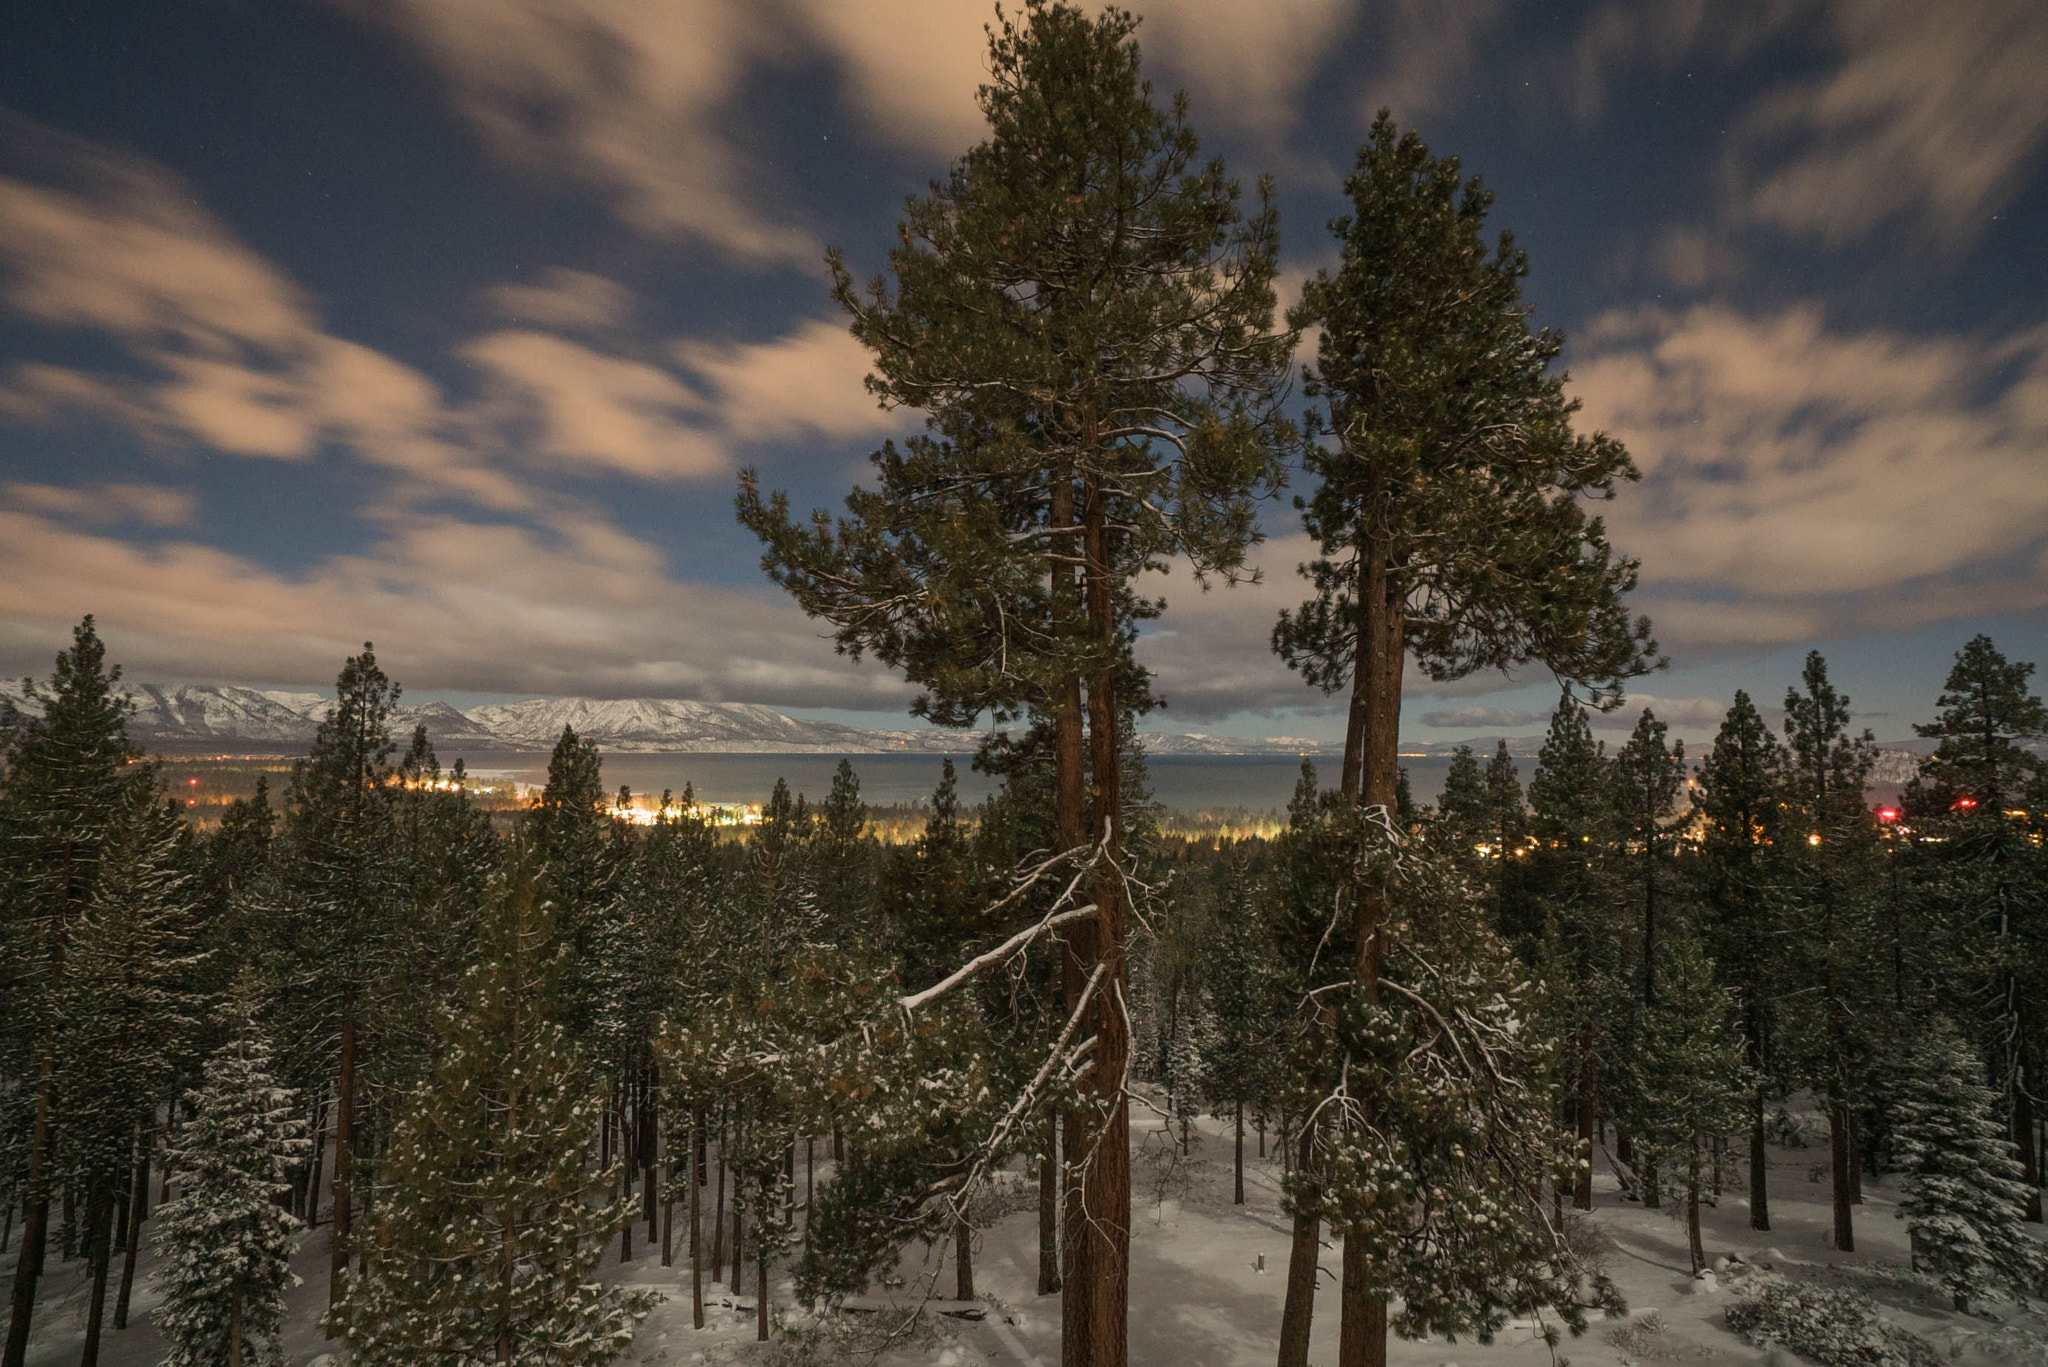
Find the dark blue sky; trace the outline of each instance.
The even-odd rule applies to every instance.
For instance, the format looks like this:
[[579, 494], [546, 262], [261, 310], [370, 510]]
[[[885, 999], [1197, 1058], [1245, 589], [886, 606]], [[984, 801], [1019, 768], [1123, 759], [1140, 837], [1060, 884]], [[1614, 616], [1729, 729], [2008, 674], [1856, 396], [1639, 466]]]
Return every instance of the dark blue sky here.
[[[977, 137], [984, 6], [899, 0], [352, 0], [329, 4], [29, 5], [0, 56], [0, 671], [42, 671], [77, 616], [92, 610], [134, 677], [319, 687], [366, 637], [413, 695], [635, 694], [741, 699], [869, 721], [896, 712], [908, 691], [877, 668], [845, 664], [758, 575], [756, 546], [731, 521], [733, 473], [750, 464], [802, 503], [836, 503], [874, 445], [913, 420], [875, 410], [819, 266], [828, 243], [864, 272], [879, 266], [902, 202]], [[1493, 219], [1529, 250], [1538, 321], [1562, 328], [1584, 420], [1624, 439], [1646, 475], [1609, 509], [1616, 540], [1645, 563], [1640, 599], [1674, 664], [1642, 693], [1686, 735], [1704, 735], [1736, 687], [1774, 701], [1816, 645], [1882, 736], [1928, 714], [1952, 651], [1979, 629], [2026, 660], [2048, 650], [2048, 8], [2027, 0], [1412, 4], [1179, 0], [1141, 8], [1147, 69], [1161, 90], [1187, 89], [1197, 130], [1245, 181], [1270, 172], [1280, 186], [1288, 290], [1325, 261], [1343, 172], [1380, 103], [1496, 191]], [[1283, 500], [1268, 509], [1264, 585], [1203, 595], [1177, 578], [1144, 653], [1169, 701], [1164, 727], [1330, 737], [1342, 721], [1265, 651], [1273, 614], [1299, 597], [1297, 525]], [[1403, 732], [1419, 739], [1539, 728], [1555, 690], [1540, 674], [1411, 695]]]

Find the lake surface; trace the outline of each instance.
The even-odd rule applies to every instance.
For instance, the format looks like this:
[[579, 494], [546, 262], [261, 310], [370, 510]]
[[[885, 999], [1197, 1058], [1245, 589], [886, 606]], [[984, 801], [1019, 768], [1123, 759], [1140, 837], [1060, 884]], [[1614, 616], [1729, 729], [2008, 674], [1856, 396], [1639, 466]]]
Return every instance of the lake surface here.
[[[840, 756], [796, 754], [605, 754], [602, 761], [604, 781], [611, 790], [625, 784], [637, 794], [658, 795], [665, 789], [679, 794], [690, 784], [699, 800], [720, 803], [765, 801], [778, 777], [816, 801], [828, 794]], [[1153, 756], [1147, 761], [1155, 799], [1165, 807], [1185, 811], [1244, 808], [1254, 812], [1285, 809], [1299, 776], [1300, 758], [1292, 756]], [[871, 805], [906, 805], [927, 798], [941, 777], [941, 755], [868, 754], [848, 756], [860, 780], [863, 799]], [[536, 785], [545, 781], [547, 757], [533, 754], [484, 751], [450, 751], [441, 755], [445, 765], [460, 756], [478, 776], [501, 775]], [[1416, 802], [1432, 803], [1440, 793], [1448, 758], [1422, 757], [1405, 760]], [[978, 803], [994, 790], [993, 780], [970, 769], [968, 755], [954, 757], [961, 799], [968, 804]], [[1325, 786], [1335, 781], [1339, 757], [1326, 755], [1315, 760]]]

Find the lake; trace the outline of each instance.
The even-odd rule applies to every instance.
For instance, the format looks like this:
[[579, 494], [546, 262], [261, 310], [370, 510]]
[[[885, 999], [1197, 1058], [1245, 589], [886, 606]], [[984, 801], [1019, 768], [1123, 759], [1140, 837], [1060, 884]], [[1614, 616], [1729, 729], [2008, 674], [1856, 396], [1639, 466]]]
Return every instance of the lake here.
[[[656, 795], [693, 785], [698, 800], [719, 803], [764, 801], [779, 776], [815, 801], [828, 794], [840, 756], [799, 754], [604, 754], [602, 763], [606, 787], [629, 786], [635, 794]], [[1286, 808], [1301, 769], [1298, 756], [1154, 756], [1147, 759], [1155, 799], [1165, 807], [1185, 811], [1245, 808], [1253, 812]], [[860, 780], [863, 799], [871, 805], [907, 805], [928, 797], [940, 778], [942, 756], [885, 753], [848, 756]], [[445, 765], [459, 756], [478, 776], [501, 775], [536, 785], [545, 781], [547, 757], [528, 753], [452, 750], [441, 755]], [[1440, 793], [1448, 758], [1431, 756], [1404, 760], [1417, 803], [1432, 803]], [[954, 756], [962, 802], [975, 804], [993, 792], [994, 781], [970, 769], [968, 756]], [[1333, 783], [1340, 760], [1334, 755], [1315, 759], [1325, 784]], [[1524, 761], [1524, 782], [1534, 761]]]

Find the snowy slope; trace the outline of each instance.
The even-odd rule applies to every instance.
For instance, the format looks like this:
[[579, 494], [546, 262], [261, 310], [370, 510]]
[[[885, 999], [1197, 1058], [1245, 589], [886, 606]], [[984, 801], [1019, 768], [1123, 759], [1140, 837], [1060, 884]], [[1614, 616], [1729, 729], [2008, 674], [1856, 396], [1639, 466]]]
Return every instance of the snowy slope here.
[[[1749, 1230], [1745, 1175], [1738, 1169], [1702, 1219], [1708, 1258], [1732, 1260], [1715, 1279], [1692, 1278], [1677, 1209], [1649, 1210], [1622, 1198], [1602, 1159], [1584, 1235], [1628, 1302], [1625, 1319], [1594, 1319], [1587, 1334], [1560, 1345], [1577, 1367], [1806, 1367], [1806, 1360], [1746, 1343], [1725, 1322], [1745, 1268], [1765, 1267], [1795, 1281], [1854, 1289], [1875, 1297], [1884, 1318], [1919, 1335], [1957, 1367], [2036, 1367], [2048, 1359], [2048, 1319], [2039, 1308], [1993, 1300], [1967, 1316], [1951, 1310], [1944, 1295], [1914, 1275], [1891, 1181], [1869, 1181], [1856, 1215], [1857, 1253], [1832, 1250], [1827, 1186], [1812, 1177], [1826, 1150], [1770, 1149], [1773, 1232]], [[1192, 1152], [1181, 1158], [1152, 1122], [1134, 1119], [1130, 1358], [1133, 1367], [1268, 1367], [1274, 1361], [1290, 1239], [1277, 1166], [1246, 1140], [1247, 1205], [1230, 1204], [1231, 1139], [1220, 1122], [1200, 1119]], [[795, 1337], [809, 1317], [796, 1305], [784, 1266], [770, 1276], [771, 1307], [780, 1324], [770, 1344], [755, 1344], [751, 1267], [739, 1292], [705, 1275], [706, 1329], [691, 1328], [686, 1204], [677, 1209], [675, 1265], [660, 1266], [659, 1243], [638, 1228], [630, 1263], [611, 1242], [600, 1274], [606, 1282], [653, 1290], [664, 1298], [640, 1328], [618, 1365], [770, 1367], [795, 1361], [886, 1367], [1051, 1367], [1059, 1361], [1061, 1297], [1036, 1294], [1037, 1229], [1029, 1174], [998, 1174], [1006, 1192], [977, 1236], [977, 1306], [936, 1300], [926, 1305], [921, 1326], [875, 1358], [803, 1354]], [[45, 1273], [45, 1299], [28, 1352], [28, 1367], [69, 1367], [79, 1361], [87, 1261], [51, 1257]], [[1555, 1367], [1533, 1323], [1517, 1320], [1493, 1343], [1392, 1340], [1389, 1367]], [[293, 1267], [304, 1282], [290, 1294], [284, 1348], [290, 1367], [305, 1367], [338, 1348], [317, 1327], [326, 1302], [330, 1231], [325, 1221], [304, 1237]], [[101, 1367], [155, 1367], [166, 1349], [150, 1318], [158, 1303], [154, 1252], [145, 1241], [130, 1328], [105, 1331]], [[910, 1311], [927, 1281], [943, 1295], [952, 1285], [950, 1248], [910, 1246], [901, 1264], [902, 1288], [856, 1299], [869, 1335], [884, 1305]], [[1309, 1361], [1319, 1367], [1337, 1360], [1339, 1240], [1325, 1235]], [[820, 1143], [817, 1181], [829, 1180], [829, 1143]]]

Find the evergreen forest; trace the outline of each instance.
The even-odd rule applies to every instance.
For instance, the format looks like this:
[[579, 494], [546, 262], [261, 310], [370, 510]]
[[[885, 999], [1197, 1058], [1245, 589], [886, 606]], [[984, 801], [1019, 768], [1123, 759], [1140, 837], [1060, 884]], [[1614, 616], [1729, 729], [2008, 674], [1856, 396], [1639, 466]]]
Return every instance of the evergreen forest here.
[[[907, 204], [883, 275], [863, 281], [835, 254], [830, 277], [882, 403], [923, 415], [835, 511], [804, 512], [745, 472], [736, 508], [769, 576], [849, 652], [901, 674], [932, 724], [993, 727], [969, 761], [997, 791], [964, 805], [951, 760], [908, 840], [878, 839], [851, 759], [822, 794], [776, 785], [753, 826], [715, 825], [683, 791], [631, 822], [593, 743], [564, 729], [541, 787], [515, 813], [485, 809], [425, 728], [393, 734], [398, 688], [369, 644], [341, 663], [327, 719], [288, 777], [196, 826], [127, 730], [120, 669], [91, 617], [0, 723], [0, 1261], [9, 1274], [4, 1367], [52, 1361], [53, 1325], [83, 1325], [80, 1367], [95, 1367], [146, 1322], [177, 1365], [297, 1361], [288, 1306], [313, 1295], [321, 1349], [363, 1364], [603, 1364], [629, 1354], [657, 1306], [811, 1354], [920, 1352], [924, 1307], [989, 1314], [975, 1255], [998, 1222], [1035, 1221], [1035, 1275], [1067, 1367], [1125, 1367], [1133, 1317], [1182, 1293], [1133, 1276], [1133, 1224], [1193, 1150], [1222, 1136], [1235, 1204], [1262, 1172], [1280, 1183], [1287, 1241], [1269, 1360], [1307, 1367], [1319, 1313], [1341, 1367], [1380, 1367], [1399, 1342], [1527, 1335], [1554, 1349], [1628, 1311], [1587, 1213], [1623, 1203], [1672, 1222], [1688, 1278], [1726, 1271], [1706, 1214], [1739, 1200], [1759, 1233], [1791, 1196], [1771, 1155], [1807, 1148], [1840, 1255], [1869, 1237], [1864, 1185], [1896, 1186], [1914, 1276], [1964, 1315], [2048, 1294], [2042, 1203], [2048, 1021], [2048, 723], [2032, 670], [1980, 635], [1933, 681], [1924, 759], [1895, 804], [1868, 800], [1877, 749], [1817, 651], [1779, 698], [1735, 697], [1711, 743], [1691, 754], [1650, 710], [1611, 748], [1593, 730], [1663, 658], [1597, 510], [1638, 475], [1621, 444], [1577, 424], [1554, 332], [1534, 326], [1513, 235], [1487, 232], [1490, 192], [1383, 113], [1357, 154], [1323, 268], [1283, 313], [1274, 193], [1203, 155], [1187, 105], [1144, 80], [1132, 15], [1029, 2], [990, 28], [985, 137]], [[1169, 614], [1145, 576], [1171, 561], [1220, 586], [1248, 577], [1262, 509], [1287, 496], [1317, 549], [1271, 648], [1346, 717], [1341, 751], [1310, 762], [1272, 838], [1173, 835], [1149, 797], [1141, 721], [1159, 705], [1139, 645]], [[1438, 801], [1418, 807], [1399, 767], [1403, 688], [1528, 666], [1561, 688], [1539, 756], [1458, 751]], [[1896, 1361], [1798, 1337], [1843, 1304], [1764, 1272], [1730, 1324], [1825, 1361]]]

